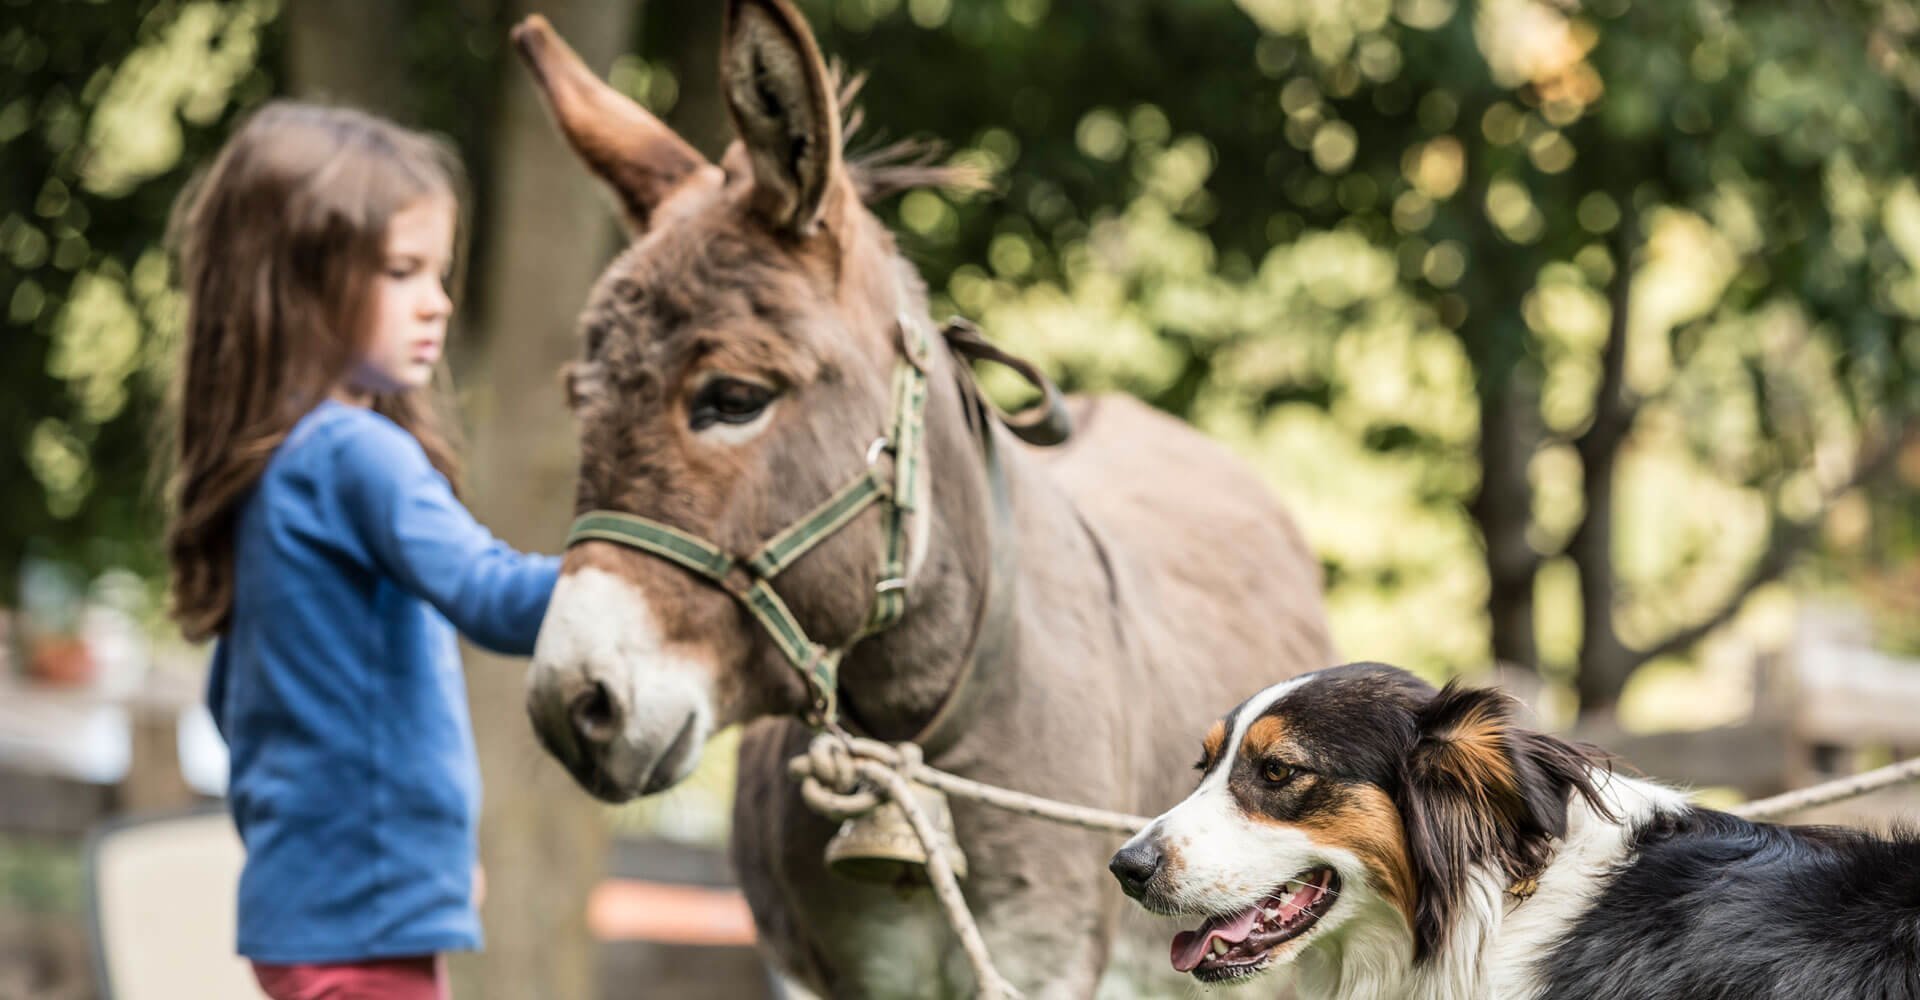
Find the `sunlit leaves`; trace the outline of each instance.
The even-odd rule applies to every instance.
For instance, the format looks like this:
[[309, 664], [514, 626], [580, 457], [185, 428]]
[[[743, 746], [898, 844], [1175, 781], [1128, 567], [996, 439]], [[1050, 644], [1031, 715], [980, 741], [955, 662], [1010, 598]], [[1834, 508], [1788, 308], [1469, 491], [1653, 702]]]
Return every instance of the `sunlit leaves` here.
[[1487, 216], [1506, 239], [1519, 244], [1530, 244], [1539, 239], [1545, 231], [1545, 217], [1537, 207], [1527, 189], [1511, 177], [1503, 176], [1496, 179], [1488, 186], [1485, 205]]
[[92, 469], [87, 446], [66, 423], [54, 418], [45, 418], [33, 426], [25, 445], [26, 458], [37, 481], [45, 492], [45, 501], [50, 512], [55, 518], [66, 518], [76, 513], [92, 485]]
[[1339, 174], [1345, 172], [1352, 163], [1358, 147], [1356, 134], [1351, 125], [1337, 121], [1328, 121], [1315, 130], [1310, 146], [1313, 163], [1323, 174]]
[[233, 88], [255, 68], [260, 29], [274, 15], [277, 2], [254, 0], [248, 3], [194, 3], [185, 5], [157, 27], [154, 38], [114, 68], [113, 75], [87, 125], [88, 150], [82, 178], [91, 191], [110, 196], [123, 195], [135, 185], [176, 165], [182, 153], [182, 121], [206, 126], [228, 107]]
[[1111, 162], [1116, 161], [1124, 155], [1127, 142], [1125, 127], [1118, 115], [1109, 109], [1097, 108], [1082, 117], [1075, 131], [1076, 143], [1082, 152], [1096, 159]]
[[1458, 189], [1464, 177], [1465, 165], [1465, 151], [1459, 140], [1450, 135], [1441, 135], [1427, 142], [1410, 147], [1403, 159], [1402, 172], [1415, 189], [1430, 201], [1442, 201], [1452, 196]]
[[65, 381], [78, 404], [78, 416], [88, 424], [99, 425], [119, 415], [128, 400], [128, 381], [138, 369], [143, 326], [115, 266], [81, 276], [73, 285], [57, 323], [55, 346], [48, 362], [48, 373]]
[[679, 82], [670, 66], [660, 62], [651, 62], [632, 54], [624, 54], [617, 57], [608, 72], [607, 79], [610, 85], [657, 115], [667, 115], [672, 111], [679, 97]]
[[[173, 193], [210, 149], [236, 108], [264, 98], [269, 85], [259, 66], [275, 6], [270, 0], [107, 2], [18, 6], [0, 33], [0, 132], [10, 199], [0, 211], [0, 310], [11, 327], [0, 348], [0, 423], [18, 434], [0, 454], [0, 565], [12, 566], [26, 550], [95, 571], [109, 565], [154, 566], [158, 525], [151, 491], [155, 412], [180, 320], [161, 239]], [[0, 603], [7, 600], [16, 580], [0, 573]]]

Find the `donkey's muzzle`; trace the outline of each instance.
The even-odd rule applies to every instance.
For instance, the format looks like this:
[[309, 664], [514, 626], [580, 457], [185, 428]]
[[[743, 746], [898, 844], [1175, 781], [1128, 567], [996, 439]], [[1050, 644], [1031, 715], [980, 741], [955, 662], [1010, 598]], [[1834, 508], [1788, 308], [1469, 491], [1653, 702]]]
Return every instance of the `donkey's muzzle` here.
[[[587, 792], [615, 804], [664, 790], [679, 781], [691, 768], [705, 734], [699, 711], [685, 707], [663, 724], [636, 727], [627, 706], [604, 681], [575, 678], [530, 684], [527, 706], [537, 737], [548, 752], [559, 761]], [[649, 709], [667, 709], [657, 703]]]
[[562, 576], [556, 585], [527, 676], [526, 709], [540, 742], [590, 794], [614, 803], [663, 790], [686, 777], [696, 764], [715, 717], [710, 670], [701, 663], [664, 647], [639, 588], [603, 570], [588, 567]]

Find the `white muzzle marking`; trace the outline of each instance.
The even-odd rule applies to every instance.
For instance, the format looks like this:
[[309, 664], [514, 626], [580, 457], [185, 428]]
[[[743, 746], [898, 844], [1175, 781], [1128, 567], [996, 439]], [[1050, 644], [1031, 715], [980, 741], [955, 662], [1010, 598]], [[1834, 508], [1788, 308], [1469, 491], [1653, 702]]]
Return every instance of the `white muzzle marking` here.
[[[713, 667], [666, 643], [639, 586], [598, 568], [584, 568], [563, 576], [556, 586], [537, 642], [528, 676], [529, 702], [537, 726], [568, 726], [566, 745], [575, 745], [613, 787], [631, 793], [654, 790], [682, 779], [692, 770], [715, 719]], [[599, 683], [610, 704], [609, 726], [614, 730], [603, 742], [588, 740], [573, 730], [572, 702]], [[661, 759], [678, 745], [686, 748], [671, 761]], [[665, 764], [672, 773], [655, 774]]]

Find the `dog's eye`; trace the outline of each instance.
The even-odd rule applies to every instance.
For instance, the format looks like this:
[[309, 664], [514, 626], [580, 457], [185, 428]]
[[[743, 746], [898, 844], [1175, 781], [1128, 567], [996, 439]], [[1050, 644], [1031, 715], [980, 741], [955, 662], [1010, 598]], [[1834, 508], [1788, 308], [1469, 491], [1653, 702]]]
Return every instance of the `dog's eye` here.
[[1275, 761], [1268, 761], [1262, 765], [1262, 775], [1267, 781], [1276, 785], [1285, 784], [1294, 776], [1294, 769], [1285, 764]]

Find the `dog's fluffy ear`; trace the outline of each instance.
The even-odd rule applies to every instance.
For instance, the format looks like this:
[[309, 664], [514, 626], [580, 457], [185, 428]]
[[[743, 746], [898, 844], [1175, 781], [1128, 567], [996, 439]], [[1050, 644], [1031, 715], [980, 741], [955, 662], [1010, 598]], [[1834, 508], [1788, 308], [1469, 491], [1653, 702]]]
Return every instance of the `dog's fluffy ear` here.
[[1479, 872], [1514, 881], [1533, 876], [1548, 858], [1552, 840], [1565, 834], [1569, 797], [1576, 792], [1604, 812], [1591, 778], [1592, 769], [1605, 755], [1514, 724], [1515, 702], [1501, 692], [1449, 685], [1416, 711], [1416, 743], [1410, 753], [1399, 793], [1409, 851], [1419, 883], [1415, 920], [1416, 958], [1425, 958], [1438, 949], [1473, 877]]

